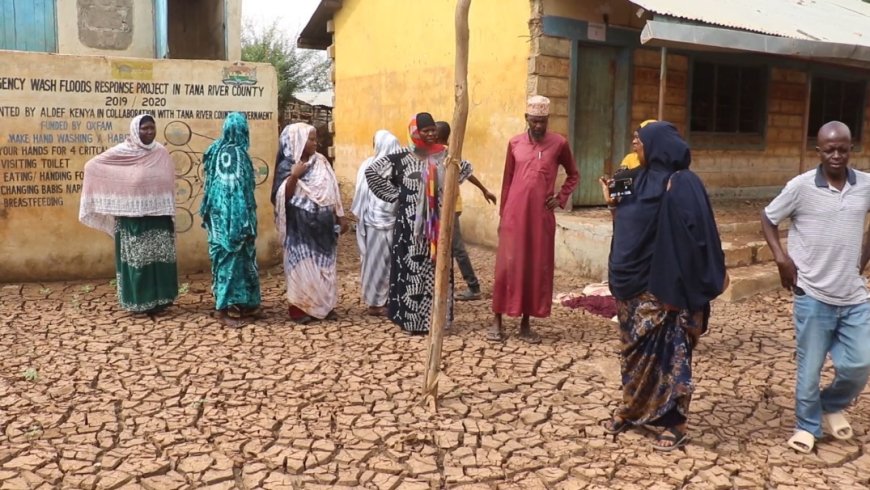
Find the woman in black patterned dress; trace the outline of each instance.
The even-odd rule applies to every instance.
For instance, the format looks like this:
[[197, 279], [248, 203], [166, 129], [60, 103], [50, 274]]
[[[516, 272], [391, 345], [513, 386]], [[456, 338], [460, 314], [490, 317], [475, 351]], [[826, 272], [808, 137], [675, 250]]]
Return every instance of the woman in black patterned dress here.
[[[388, 318], [410, 334], [424, 334], [428, 332], [434, 289], [434, 261], [438, 230], [446, 147], [436, 143], [437, 133], [434, 119], [429, 113], [420, 113], [410, 123], [410, 145], [398, 152], [378, 159], [369, 166], [365, 173], [371, 192], [382, 201], [397, 203], [396, 218], [392, 249], [389, 296], [388, 303]], [[459, 182], [463, 181], [473, 172], [469, 163], [464, 161], [460, 165]], [[449, 293], [448, 317], [452, 318], [452, 289]]]

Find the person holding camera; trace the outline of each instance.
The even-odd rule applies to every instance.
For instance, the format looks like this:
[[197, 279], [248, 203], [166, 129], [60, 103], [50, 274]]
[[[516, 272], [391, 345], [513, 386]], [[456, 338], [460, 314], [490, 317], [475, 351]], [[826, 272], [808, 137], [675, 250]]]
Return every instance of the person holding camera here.
[[[546, 97], [534, 96], [528, 100], [526, 115], [527, 131], [510, 139], [508, 146], [502, 186], [498, 245], [493, 293], [494, 322], [487, 335], [488, 340], [496, 342], [503, 341], [502, 315], [522, 316], [519, 337], [530, 343], [540, 343], [540, 337], [531, 331], [530, 316], [544, 318], [550, 316], [552, 301], [556, 222], [554, 212], [556, 207], [564, 207], [579, 181], [579, 175], [567, 141], [563, 136], [548, 131], [550, 101]], [[557, 174], [560, 166], [565, 168], [567, 178], [558, 194], [553, 193]]]
[[639, 167], [631, 171], [631, 178], [600, 179], [605, 199], [613, 213], [613, 233], [609, 263], [609, 286], [617, 302], [621, 349], [622, 404], [603, 425], [608, 434], [617, 434], [633, 426], [649, 425], [663, 427], [653, 446], [656, 450], [671, 451], [688, 443], [687, 418], [694, 385], [692, 379], [692, 351], [700, 336], [706, 329], [710, 314], [710, 302], [727, 288], [727, 277], [720, 239], [708, 196], [699, 177], [688, 169], [691, 162], [690, 149], [671, 122], [652, 122], [636, 132]]

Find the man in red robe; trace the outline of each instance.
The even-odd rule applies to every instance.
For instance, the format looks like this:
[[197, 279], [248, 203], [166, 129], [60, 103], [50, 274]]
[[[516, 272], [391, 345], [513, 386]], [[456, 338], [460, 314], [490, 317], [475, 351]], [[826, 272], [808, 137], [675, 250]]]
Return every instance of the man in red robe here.
[[[529, 130], [512, 138], [508, 144], [501, 197], [499, 236], [493, 295], [494, 322], [486, 337], [492, 341], [504, 341], [502, 315], [522, 316], [519, 338], [531, 343], [540, 343], [540, 337], [530, 329], [530, 316], [541, 318], [548, 317], [551, 311], [554, 268], [554, 247], [556, 224], [554, 209], [558, 206], [565, 207], [579, 181], [579, 175], [567, 141], [563, 136], [547, 131], [550, 100], [541, 96], [533, 96], [528, 101], [526, 119]], [[567, 178], [558, 194], [553, 193], [559, 166], [565, 167]]]

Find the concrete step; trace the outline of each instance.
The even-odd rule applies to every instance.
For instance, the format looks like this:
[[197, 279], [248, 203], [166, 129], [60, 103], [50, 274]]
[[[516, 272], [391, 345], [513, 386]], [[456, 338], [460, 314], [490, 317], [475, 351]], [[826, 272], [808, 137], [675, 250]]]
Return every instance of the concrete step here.
[[[735, 235], [743, 235], [756, 234], [760, 236], [762, 232], [760, 218], [760, 214], [757, 219], [741, 221], [717, 223], [717, 227], [721, 235], [726, 235], [730, 234]], [[785, 219], [779, 226], [781, 233], [786, 233], [790, 226], [790, 219]]]
[[729, 268], [728, 273], [730, 277], [730, 285], [719, 298], [725, 301], [732, 302], [741, 300], [755, 295], [761, 293], [767, 292], [781, 287], [781, 282], [776, 264], [772, 262], [761, 263], [743, 267]]
[[[722, 243], [722, 249], [725, 254], [726, 266], [730, 268], [735, 267], [742, 267], [772, 261], [773, 257], [769, 247], [764, 239], [760, 234], [744, 235], [723, 234], [721, 237]], [[781, 242], [784, 248], [787, 246], [787, 240], [781, 237]]]

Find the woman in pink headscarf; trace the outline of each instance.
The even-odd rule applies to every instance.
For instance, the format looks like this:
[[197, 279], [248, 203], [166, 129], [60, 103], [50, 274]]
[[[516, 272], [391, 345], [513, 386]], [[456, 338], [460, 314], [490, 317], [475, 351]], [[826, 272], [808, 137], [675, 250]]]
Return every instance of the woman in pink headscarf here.
[[290, 317], [302, 325], [317, 320], [337, 318], [334, 309], [338, 302], [336, 264], [338, 235], [347, 231], [337, 180], [331, 165], [323, 155], [317, 152], [316, 128], [304, 123], [297, 123], [285, 127], [280, 138], [281, 149], [273, 189], [273, 201], [276, 207], [276, 223], [284, 251], [284, 271], [286, 278]]
[[85, 225], [106, 233], [115, 238], [117, 295], [122, 308], [136, 313], [155, 313], [175, 302], [178, 291], [174, 222], [175, 208], [175, 167], [166, 149], [156, 141], [156, 124], [152, 116], [145, 114], [133, 119], [126, 141], [93, 158], [85, 165], [79, 219]]

